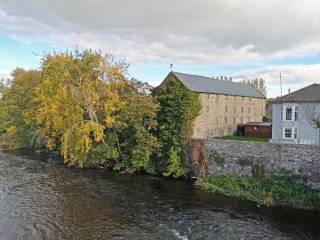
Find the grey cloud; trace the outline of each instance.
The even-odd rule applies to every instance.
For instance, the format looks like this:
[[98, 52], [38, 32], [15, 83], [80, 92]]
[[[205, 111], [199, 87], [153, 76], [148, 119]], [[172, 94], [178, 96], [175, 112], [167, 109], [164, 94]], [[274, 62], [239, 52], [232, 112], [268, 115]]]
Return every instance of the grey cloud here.
[[129, 60], [136, 61], [148, 60], [153, 61], [184, 61], [215, 64], [220, 63], [233, 63], [256, 60], [264, 58], [284, 57], [294, 55], [303, 55], [320, 51], [320, 2], [311, 0], [300, 1], [284, 0], [280, 1], [232, 0], [217, 1], [209, 0], [164, 0], [160, 1], [140, 0], [121, 0], [115, 1], [93, 0], [41, 0], [1, 0], [0, 9], [6, 17], [0, 17], [0, 24], [5, 26], [1, 31], [24, 37], [37, 35], [48, 39], [54, 45], [59, 44], [63, 45], [96, 46], [104, 50], [112, 50], [115, 54], [126, 55]]

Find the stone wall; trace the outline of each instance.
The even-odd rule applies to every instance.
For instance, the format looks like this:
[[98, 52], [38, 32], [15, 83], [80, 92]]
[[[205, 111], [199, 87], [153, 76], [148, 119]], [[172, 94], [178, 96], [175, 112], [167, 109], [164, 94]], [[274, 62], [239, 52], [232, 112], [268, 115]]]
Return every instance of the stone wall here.
[[248, 122], [261, 122], [265, 112], [265, 99], [237, 96], [231, 96], [219, 94], [208, 93], [201, 93], [200, 96], [202, 108], [199, 116], [195, 120], [193, 130], [194, 128], [193, 138], [205, 139], [229, 135], [233, 135], [237, 129], [238, 124], [244, 124]]
[[274, 172], [281, 169], [292, 170], [297, 175], [306, 180], [308, 184], [317, 189], [320, 189], [320, 146], [314, 145], [307, 145], [279, 144], [269, 143], [247, 142], [216, 140], [207, 140], [205, 143], [205, 148], [208, 154], [208, 159], [209, 165], [208, 169], [210, 174], [223, 174], [230, 173], [239, 176], [250, 176], [262, 174], [266, 175], [270, 175]]

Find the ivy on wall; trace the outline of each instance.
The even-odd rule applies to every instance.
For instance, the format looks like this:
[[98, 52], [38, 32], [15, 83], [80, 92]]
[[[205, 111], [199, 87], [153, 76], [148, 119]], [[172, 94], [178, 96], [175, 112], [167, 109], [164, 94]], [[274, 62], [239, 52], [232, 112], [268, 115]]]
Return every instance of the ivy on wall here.
[[165, 176], [171, 176], [178, 177], [186, 174], [186, 170], [184, 166], [184, 161], [186, 150], [186, 144], [193, 134], [193, 123], [195, 119], [199, 114], [201, 109], [201, 104], [199, 94], [189, 90], [177, 79], [173, 76], [164, 85], [154, 89], [153, 91], [153, 95], [157, 100], [160, 106], [160, 109], [157, 116], [158, 127], [155, 133], [160, 144], [161, 149], [157, 157], [158, 168], [163, 172]]

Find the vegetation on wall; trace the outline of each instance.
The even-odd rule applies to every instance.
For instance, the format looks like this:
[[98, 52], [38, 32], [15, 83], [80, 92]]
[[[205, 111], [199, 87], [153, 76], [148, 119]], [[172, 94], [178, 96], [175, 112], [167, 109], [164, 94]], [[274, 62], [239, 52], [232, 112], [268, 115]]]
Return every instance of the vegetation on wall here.
[[320, 210], [320, 192], [311, 189], [289, 171], [282, 170], [277, 172], [270, 177], [263, 177], [261, 176], [253, 178], [242, 176], [243, 177], [238, 177], [231, 175], [212, 175], [207, 177], [202, 183], [202, 188], [207, 191], [222, 194], [228, 196], [237, 197], [253, 201], [266, 206], [283, 206], [295, 208]]
[[199, 115], [201, 108], [201, 104], [199, 94], [192, 92], [186, 88], [183, 84], [173, 77], [165, 84], [153, 90], [153, 94], [159, 103], [160, 107], [157, 117], [158, 126], [157, 127], [156, 134], [161, 150], [157, 156], [158, 167], [163, 171], [165, 176], [173, 176], [178, 177], [186, 174], [186, 170], [183, 162], [186, 152], [186, 145], [188, 140], [192, 137], [193, 131], [193, 120]]

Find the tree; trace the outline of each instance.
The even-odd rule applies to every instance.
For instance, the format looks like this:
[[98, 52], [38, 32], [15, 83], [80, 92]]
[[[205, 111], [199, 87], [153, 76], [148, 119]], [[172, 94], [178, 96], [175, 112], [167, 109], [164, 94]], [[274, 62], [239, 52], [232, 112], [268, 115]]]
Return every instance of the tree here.
[[156, 145], [156, 139], [151, 133], [151, 129], [155, 127], [156, 123], [155, 119], [157, 110], [157, 105], [150, 96], [140, 93], [140, 89], [126, 78], [127, 64], [122, 62], [116, 62], [112, 56], [108, 55], [103, 56], [98, 52], [87, 50], [82, 52], [78, 50], [72, 53], [68, 52], [44, 56], [42, 63], [42, 80], [36, 90], [35, 101], [39, 107], [34, 116], [34, 121], [39, 125], [38, 132], [46, 141], [48, 149], [60, 151], [65, 160], [66, 164], [80, 167], [107, 164], [119, 170], [134, 171], [134, 170], [154, 172], [154, 168], [151, 167], [151, 157]]
[[190, 91], [180, 82], [177, 79], [173, 78], [165, 85], [154, 89], [153, 93], [160, 105], [160, 109], [157, 117], [158, 125], [156, 135], [161, 146], [161, 150], [158, 156], [158, 167], [165, 176], [172, 176], [177, 177], [186, 174], [183, 161], [185, 157], [187, 141], [192, 137], [193, 131], [193, 120], [199, 115], [201, 108], [199, 94]]
[[1, 92], [2, 97], [0, 101], [0, 133], [3, 133], [3, 141], [12, 148], [17, 148], [35, 146], [41, 145], [41, 140], [37, 136], [35, 129], [37, 124], [26, 121], [30, 112], [34, 110], [36, 106], [33, 102], [33, 98], [35, 95], [35, 90], [40, 81], [41, 76], [41, 72], [34, 70], [26, 71], [26, 70], [17, 68], [12, 73], [12, 81], [10, 85], [3, 86]]
[[243, 82], [250, 85], [254, 87], [258, 90], [265, 96], [267, 96], [267, 92], [266, 87], [265, 80], [261, 78], [255, 78], [257, 79], [252, 79], [244, 80]]
[[27, 147], [41, 147], [61, 154], [66, 164], [80, 167], [97, 166], [104, 165], [122, 171], [145, 171], [153, 174], [157, 171], [151, 158], [157, 148], [157, 139], [152, 133], [157, 125], [156, 118], [158, 109], [158, 105], [147, 91], [147, 83], [127, 80], [127, 64], [123, 62], [118, 62], [110, 55], [102, 55], [98, 52], [90, 50], [81, 51], [77, 50], [73, 52], [69, 52], [48, 54], [43, 57], [40, 70], [27, 71], [20, 69], [14, 70], [12, 85], [1, 87], [0, 112], [0, 133], [8, 145], [14, 148]]

